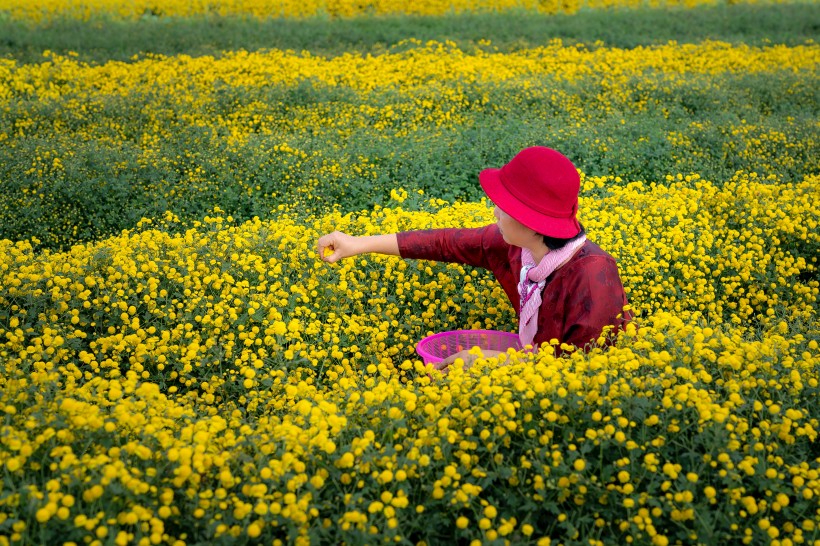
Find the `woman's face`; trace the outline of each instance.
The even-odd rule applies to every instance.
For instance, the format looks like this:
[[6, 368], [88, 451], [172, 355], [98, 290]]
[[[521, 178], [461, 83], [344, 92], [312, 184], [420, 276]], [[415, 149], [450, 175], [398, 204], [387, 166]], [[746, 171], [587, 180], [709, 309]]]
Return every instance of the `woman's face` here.
[[494, 214], [497, 220], [497, 224], [504, 239], [508, 244], [521, 247], [530, 247], [534, 244], [544, 239], [533, 230], [525, 226], [507, 214], [496, 205], [494, 208]]

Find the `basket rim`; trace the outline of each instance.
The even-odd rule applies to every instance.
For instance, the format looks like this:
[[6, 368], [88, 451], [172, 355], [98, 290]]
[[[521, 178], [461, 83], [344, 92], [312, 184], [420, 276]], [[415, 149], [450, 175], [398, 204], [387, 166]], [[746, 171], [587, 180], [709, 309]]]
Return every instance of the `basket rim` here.
[[422, 338], [416, 345], [416, 352], [425, 359], [430, 357], [435, 358], [435, 356], [424, 349], [424, 345], [434, 342], [437, 339], [444, 337], [462, 333], [477, 334], [486, 334], [499, 335], [505, 337], [513, 337], [520, 340], [519, 335], [516, 333], [497, 330], [477, 329], [459, 329], [440, 332]]

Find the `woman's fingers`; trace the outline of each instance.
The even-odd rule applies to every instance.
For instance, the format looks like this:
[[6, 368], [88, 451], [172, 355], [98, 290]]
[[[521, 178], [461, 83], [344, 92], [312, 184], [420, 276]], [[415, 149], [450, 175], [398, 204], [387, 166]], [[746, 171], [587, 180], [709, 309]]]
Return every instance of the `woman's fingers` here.
[[317, 242], [317, 252], [320, 259], [326, 262], [333, 263], [337, 261], [343, 257], [341, 251], [341, 242], [343, 234], [338, 232], [334, 232], [320, 237]]
[[435, 369], [442, 370], [446, 368], [451, 364], [458, 358], [464, 358], [463, 351], [455, 353], [445, 358], [441, 361], [434, 364]]
[[453, 357], [448, 357], [448, 358], [438, 362], [434, 363], [433, 364], [433, 368], [439, 371], [444, 371], [454, 359]]
[[316, 250], [317, 254], [320, 259], [324, 260], [325, 258], [324, 254], [326, 249], [331, 246], [330, 239], [330, 235], [324, 235], [318, 238], [316, 246]]
[[434, 369], [438, 370], [445, 374], [449, 371], [449, 366], [454, 363], [457, 359], [461, 359], [464, 364], [464, 368], [466, 369], [471, 365], [475, 358], [470, 354], [468, 350], [463, 350], [451, 355], [439, 362], [433, 364]]

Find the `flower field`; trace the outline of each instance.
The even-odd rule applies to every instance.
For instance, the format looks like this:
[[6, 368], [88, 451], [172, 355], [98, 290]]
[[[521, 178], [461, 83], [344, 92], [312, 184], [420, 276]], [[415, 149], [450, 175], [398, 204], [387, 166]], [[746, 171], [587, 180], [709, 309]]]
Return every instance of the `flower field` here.
[[[716, 40], [619, 49], [599, 42], [498, 50], [489, 39], [472, 47], [409, 38], [382, 51], [325, 56], [287, 50], [228, 51], [216, 56], [154, 55], [97, 63], [47, 51], [38, 63], [0, 60], [0, 544], [307, 544], [820, 545], [820, 274], [820, 190], [817, 43], [751, 45]], [[579, 217], [591, 238], [616, 258], [636, 320], [611, 348], [601, 343], [586, 353], [510, 353], [443, 376], [426, 369], [413, 350], [419, 338], [447, 328], [517, 329], [516, 318], [499, 285], [486, 272], [456, 265], [365, 255], [330, 266], [315, 256], [316, 237], [335, 229], [359, 235], [438, 227], [486, 225], [494, 218], [477, 185], [478, 169], [501, 164], [532, 142], [564, 149], [583, 170]], [[69, 2], [0, 2], [0, 12], [25, 5], [56, 17]], [[115, 14], [121, 4], [99, 2]]]
[[795, 182], [820, 170], [820, 127], [816, 118], [820, 44], [751, 46], [710, 41], [697, 44], [665, 44], [627, 49], [560, 44], [501, 53], [486, 43], [469, 52], [446, 42], [407, 40], [382, 55], [343, 54], [329, 59], [290, 51], [228, 52], [218, 58], [178, 56], [93, 64], [75, 61], [69, 56], [50, 56], [37, 65], [0, 60], [0, 98], [6, 105], [0, 113], [0, 172], [8, 182], [0, 189], [0, 236], [14, 240], [37, 238], [37, 246], [66, 249], [76, 242], [92, 240], [132, 227], [143, 217], [156, 217], [170, 209], [185, 221], [196, 220], [217, 206], [241, 221], [264, 215], [280, 203], [298, 204], [306, 212], [322, 214], [336, 205], [349, 212], [388, 202], [395, 186], [446, 199], [478, 200], [477, 173], [487, 165], [501, 165], [528, 143], [545, 139], [575, 159], [585, 173], [664, 183], [666, 174], [696, 173], [719, 184], [741, 170]]
[[[27, 0], [0, 0], [0, 10], [21, 21], [39, 22], [65, 17], [86, 20], [97, 17], [132, 19], [147, 16], [171, 16], [182, 17], [199, 15], [299, 18], [320, 16], [339, 17], [354, 17], [368, 15], [442, 15], [448, 13], [515, 10], [546, 13], [574, 13], [581, 9], [598, 9], [643, 6], [691, 6], [717, 4], [722, 0], [448, 0], [421, 0], [414, 2], [404, 2], [397, 0], [373, 0], [363, 1], [341, 0], [279, 0], [275, 2], [260, 0], [92, 0], [38, 0], [34, 2]], [[739, 0], [743, 2], [754, 2], [757, 0]]]

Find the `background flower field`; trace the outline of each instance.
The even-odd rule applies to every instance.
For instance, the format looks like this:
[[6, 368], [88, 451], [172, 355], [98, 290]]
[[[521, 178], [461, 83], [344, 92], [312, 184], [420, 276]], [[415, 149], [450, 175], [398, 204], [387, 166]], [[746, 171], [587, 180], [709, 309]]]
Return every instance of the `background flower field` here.
[[[820, 544], [820, 319], [818, 315], [820, 235], [819, 45], [820, 5], [814, 2], [768, 3], [674, 2], [416, 2], [411, 13], [390, 2], [0, 2], [0, 163], [0, 544], [773, 544]], [[563, 356], [510, 354], [443, 377], [428, 372], [413, 351], [419, 338], [444, 328], [516, 329], [515, 314], [490, 274], [462, 266], [366, 255], [330, 266], [315, 257], [315, 238], [333, 229], [359, 234], [490, 223], [494, 217], [476, 182], [480, 168], [503, 165], [522, 146], [553, 145], [573, 159], [583, 174], [579, 216], [592, 239], [616, 257], [636, 321], [615, 344]]]

